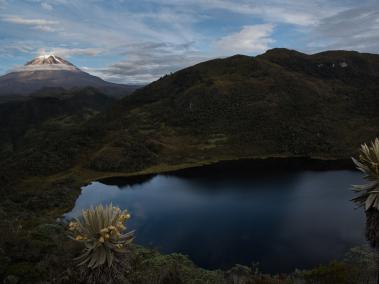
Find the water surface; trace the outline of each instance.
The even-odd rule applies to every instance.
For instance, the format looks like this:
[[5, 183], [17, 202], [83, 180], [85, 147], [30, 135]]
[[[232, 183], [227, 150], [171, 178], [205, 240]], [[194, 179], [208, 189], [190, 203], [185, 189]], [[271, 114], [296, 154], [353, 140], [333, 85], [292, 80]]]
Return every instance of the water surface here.
[[188, 255], [196, 264], [206, 268], [228, 268], [237, 263], [248, 265], [258, 261], [263, 271], [274, 273], [291, 271], [296, 268], [307, 268], [341, 258], [348, 249], [364, 242], [364, 213], [360, 210], [355, 210], [355, 206], [349, 201], [353, 196], [350, 189], [351, 184], [362, 183], [361, 176], [358, 172], [342, 170], [324, 171], [305, 171], [297, 170], [252, 174], [241, 173], [237, 170], [232, 173], [222, 171], [189, 175], [157, 175], [143, 178], [139, 180], [119, 179], [112, 181], [112, 185], [99, 182], [94, 182], [83, 188], [74, 208], [67, 216], [71, 217], [79, 215], [81, 210], [100, 203], [106, 204], [111, 202], [130, 211], [132, 216], [127, 228], [136, 230], [136, 243], [155, 248], [164, 253], [178, 252]]

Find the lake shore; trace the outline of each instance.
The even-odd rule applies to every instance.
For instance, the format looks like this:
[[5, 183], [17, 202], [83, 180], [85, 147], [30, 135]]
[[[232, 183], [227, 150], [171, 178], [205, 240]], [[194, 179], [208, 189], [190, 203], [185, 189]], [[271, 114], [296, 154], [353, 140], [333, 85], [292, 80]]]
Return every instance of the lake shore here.
[[[258, 158], [254, 157], [235, 159], [226, 157], [216, 160], [198, 161], [191, 163], [187, 163], [172, 165], [159, 165], [136, 172], [97, 172], [79, 166], [53, 175], [45, 176], [36, 176], [21, 178], [12, 185], [4, 188], [4, 198], [0, 204], [3, 209], [0, 213], [3, 220], [0, 225], [5, 232], [10, 232], [15, 225], [23, 229], [7, 241], [8, 245], [4, 249], [5, 255], [25, 255], [24, 263], [12, 262], [17, 260], [10, 259], [12, 269], [7, 274], [17, 268], [26, 266], [32, 269], [26, 274], [30, 279], [33, 269], [37, 264], [41, 265], [45, 256], [42, 252], [35, 255], [32, 249], [38, 240], [38, 234], [30, 235], [30, 233], [50, 224], [54, 226], [56, 219], [73, 208], [76, 200], [80, 194], [82, 187], [92, 181], [120, 177], [140, 178], [148, 175], [163, 174], [181, 174], [185, 175], [200, 174], [202, 170], [212, 168], [215, 173], [222, 167], [239, 164], [248, 171], [254, 172], [258, 169], [267, 171], [269, 169], [297, 169], [318, 170], [343, 169], [354, 170], [353, 163], [348, 159], [290, 157], [270, 157]], [[58, 238], [63, 240], [57, 242], [49, 241], [40, 245], [54, 245], [54, 250], [49, 252], [53, 255], [59, 255], [59, 263], [62, 267], [62, 271], [70, 266], [75, 250], [66, 251], [65, 246], [71, 246], [70, 241], [65, 239], [62, 228], [53, 233], [48, 232], [48, 238]], [[43, 267], [44, 275], [53, 268], [47, 264]], [[21, 242], [26, 242], [27, 246], [17, 246]], [[43, 276], [35, 276], [39, 279], [43, 279]]]
[[242, 172], [250, 172], [254, 175], [256, 173], [261, 174], [262, 172], [273, 171], [286, 171], [303, 169], [304, 170], [322, 171], [333, 170], [355, 170], [355, 166], [350, 159], [329, 159], [314, 157], [278, 157], [248, 158], [207, 161], [190, 164], [168, 165], [163, 165], [154, 167], [135, 173], [122, 173], [118, 172], [101, 174], [96, 178], [95, 175], [93, 180], [107, 183], [120, 178], [129, 178], [136, 181], [150, 177], [157, 174], [170, 174], [190, 176], [193, 175], [201, 175], [202, 171], [218, 173], [221, 170], [230, 170], [239, 167]]

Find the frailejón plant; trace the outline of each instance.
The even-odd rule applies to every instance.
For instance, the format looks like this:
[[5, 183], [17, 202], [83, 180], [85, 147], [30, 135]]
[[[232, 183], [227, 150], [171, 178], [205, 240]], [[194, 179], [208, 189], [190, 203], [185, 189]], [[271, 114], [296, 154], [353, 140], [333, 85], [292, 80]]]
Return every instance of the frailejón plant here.
[[132, 242], [133, 238], [134, 232], [126, 232], [125, 222], [131, 217], [127, 210], [123, 210], [110, 204], [106, 206], [99, 205], [94, 208], [92, 207], [86, 210], [83, 210], [81, 215], [69, 224], [70, 237], [74, 240], [83, 243], [85, 248], [82, 254], [76, 258], [79, 266], [86, 266], [92, 269], [106, 265], [111, 266], [117, 258], [123, 254], [127, 253], [127, 245]]

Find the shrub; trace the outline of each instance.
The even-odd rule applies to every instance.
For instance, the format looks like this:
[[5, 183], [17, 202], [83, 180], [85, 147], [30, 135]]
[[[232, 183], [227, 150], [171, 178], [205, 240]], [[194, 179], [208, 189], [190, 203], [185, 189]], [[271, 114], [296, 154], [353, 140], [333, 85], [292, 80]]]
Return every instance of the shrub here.
[[311, 284], [351, 284], [356, 283], [351, 279], [353, 279], [352, 274], [351, 267], [343, 262], [334, 261], [327, 265], [322, 265], [318, 267], [311, 270], [300, 273], [305, 282]]

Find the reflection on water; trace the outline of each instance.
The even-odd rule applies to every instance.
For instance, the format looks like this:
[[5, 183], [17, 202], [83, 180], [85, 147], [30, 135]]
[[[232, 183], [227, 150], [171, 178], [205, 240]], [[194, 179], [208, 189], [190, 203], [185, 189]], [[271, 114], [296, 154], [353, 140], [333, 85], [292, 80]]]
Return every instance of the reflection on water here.
[[209, 173], [203, 172], [197, 175], [159, 175], [146, 177], [138, 180], [119, 179], [107, 181], [108, 185], [98, 182], [94, 182], [84, 188], [73, 209], [67, 216], [77, 216], [81, 210], [95, 204], [112, 202], [122, 208], [126, 208], [132, 213], [132, 219], [128, 222], [129, 229], [136, 229], [136, 242], [145, 245], [159, 249], [162, 253], [179, 252], [189, 255], [196, 264], [208, 268], [227, 268], [236, 263], [247, 264], [259, 261], [264, 272], [287, 272], [297, 268], [307, 268], [341, 257], [350, 247], [364, 243], [364, 213], [360, 210], [355, 210], [353, 205], [349, 200], [353, 197], [349, 186], [362, 182], [358, 172], [340, 170], [319, 172], [318, 171], [290, 171], [267, 174], [263, 173], [253, 176], [237, 171], [230, 175], [226, 172]]

